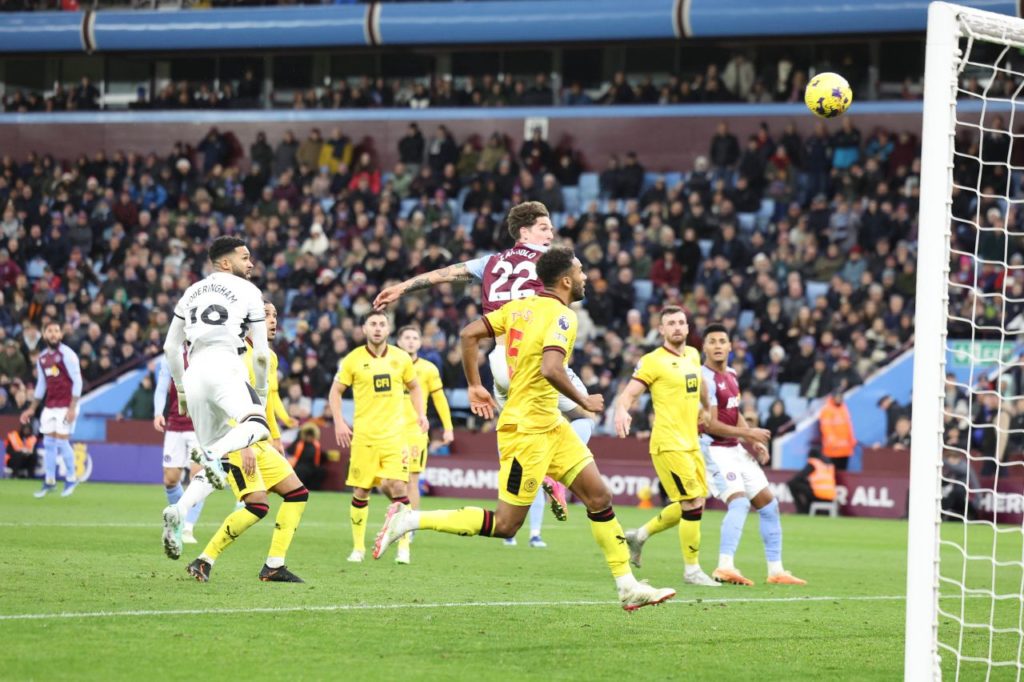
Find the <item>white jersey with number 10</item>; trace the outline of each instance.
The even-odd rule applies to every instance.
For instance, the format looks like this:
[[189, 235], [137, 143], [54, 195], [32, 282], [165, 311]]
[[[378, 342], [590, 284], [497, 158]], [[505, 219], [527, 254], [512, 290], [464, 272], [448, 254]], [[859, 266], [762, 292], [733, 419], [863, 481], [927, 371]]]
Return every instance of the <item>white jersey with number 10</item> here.
[[259, 322], [265, 319], [264, 305], [260, 290], [248, 280], [226, 272], [216, 272], [189, 287], [182, 296], [175, 308], [174, 314], [183, 320], [190, 356], [206, 348], [229, 349], [236, 352], [245, 351], [244, 339], [250, 323]]

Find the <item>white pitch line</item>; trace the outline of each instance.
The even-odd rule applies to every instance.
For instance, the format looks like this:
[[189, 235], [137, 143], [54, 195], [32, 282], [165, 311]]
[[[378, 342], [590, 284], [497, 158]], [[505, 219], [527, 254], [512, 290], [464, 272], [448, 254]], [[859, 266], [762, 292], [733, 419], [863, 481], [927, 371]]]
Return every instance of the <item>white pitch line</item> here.
[[[422, 609], [531, 607], [586, 606], [619, 606], [617, 601], [524, 601], [422, 603], [314, 605], [277, 607], [147, 610], [11, 614], [0, 615], [0, 621], [135, 617], [193, 615], [217, 615], [302, 612], [335, 612]], [[749, 603], [817, 602], [832, 601], [901, 601], [905, 599], [905, 595], [888, 595], [884, 596], [830, 596], [739, 598], [706, 598], [673, 600], [665, 603], [683, 605]]]

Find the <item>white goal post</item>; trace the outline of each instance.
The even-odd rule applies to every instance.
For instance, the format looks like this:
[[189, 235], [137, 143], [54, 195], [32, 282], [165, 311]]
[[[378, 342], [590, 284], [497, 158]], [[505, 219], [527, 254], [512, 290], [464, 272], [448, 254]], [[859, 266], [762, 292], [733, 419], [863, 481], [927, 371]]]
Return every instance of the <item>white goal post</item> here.
[[[1024, 638], [1024, 535], [1019, 524], [1004, 524], [994, 511], [1004, 496], [1000, 480], [1016, 464], [1001, 461], [1003, 440], [1019, 432], [1007, 427], [1008, 415], [1024, 412], [1018, 409], [1024, 390], [1003, 378], [1021, 367], [1009, 352], [1022, 341], [1021, 332], [1007, 320], [1007, 281], [1022, 274], [1009, 258], [1011, 244], [1024, 243], [1019, 216], [1024, 209], [1024, 166], [1014, 166], [1013, 146], [1024, 143], [1024, 134], [1014, 132], [1024, 123], [1024, 20], [936, 1], [929, 6], [925, 68], [917, 275], [904, 676], [908, 680], [967, 679], [1022, 679]], [[965, 342], [969, 379], [946, 383], [949, 324], [971, 335]], [[984, 267], [1003, 274], [1000, 286], [979, 286], [979, 273]], [[1002, 160], [991, 156], [998, 143], [985, 144], [1002, 136], [1009, 149]], [[965, 164], [978, 178], [970, 187], [956, 171]], [[986, 468], [994, 483], [978, 483], [971, 469]], [[967, 408], [951, 409], [950, 394], [964, 394]], [[951, 424], [963, 424], [968, 438], [953, 440]], [[975, 504], [987, 498], [992, 515], [976, 515]], [[1002, 244], [1002, 259], [983, 246], [987, 240]], [[996, 165], [997, 189], [993, 192], [985, 179]], [[974, 351], [985, 344], [997, 351], [992, 358]], [[977, 310], [988, 305], [1003, 313], [981, 315]], [[995, 434], [991, 449], [984, 437], [984, 428]], [[981, 407], [988, 411], [984, 422], [975, 417]], [[999, 208], [995, 221], [985, 213]], [[954, 258], [960, 271], [951, 271]]]

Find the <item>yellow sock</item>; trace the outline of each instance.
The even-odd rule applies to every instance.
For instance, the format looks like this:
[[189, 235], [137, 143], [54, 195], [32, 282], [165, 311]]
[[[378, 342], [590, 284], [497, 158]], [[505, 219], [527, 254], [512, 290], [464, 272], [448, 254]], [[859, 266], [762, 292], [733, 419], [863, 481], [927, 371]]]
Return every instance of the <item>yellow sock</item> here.
[[615, 516], [613, 508], [609, 508], [603, 511], [594, 513], [588, 512], [593, 536], [603, 552], [607, 563], [613, 576], [617, 578], [631, 573], [628, 563], [629, 557], [629, 552], [625, 542], [625, 534], [620, 524]]
[[701, 528], [702, 509], [684, 511], [679, 526], [679, 535], [685, 565], [699, 565], [699, 553], [701, 537]]
[[365, 551], [365, 543], [366, 523], [369, 511], [368, 509], [369, 501], [353, 497], [350, 509], [350, 518], [354, 550]]
[[233, 542], [247, 530], [265, 516], [269, 509], [268, 505], [257, 503], [255, 504], [246, 504], [244, 508], [233, 511], [224, 521], [221, 526], [208, 543], [203, 551], [204, 556], [214, 560]]
[[656, 534], [676, 526], [680, 523], [682, 511], [681, 507], [679, 503], [672, 503], [661, 510], [658, 515], [649, 520], [643, 527], [648, 536]]
[[299, 524], [308, 500], [308, 491], [304, 486], [284, 495], [282, 504], [276, 516], [275, 527], [272, 537], [268, 559], [279, 559], [282, 565], [297, 528]]
[[493, 529], [493, 512], [475, 507], [466, 507], [458, 510], [424, 511], [419, 512], [419, 521], [418, 528], [465, 536], [482, 535], [491, 537]]

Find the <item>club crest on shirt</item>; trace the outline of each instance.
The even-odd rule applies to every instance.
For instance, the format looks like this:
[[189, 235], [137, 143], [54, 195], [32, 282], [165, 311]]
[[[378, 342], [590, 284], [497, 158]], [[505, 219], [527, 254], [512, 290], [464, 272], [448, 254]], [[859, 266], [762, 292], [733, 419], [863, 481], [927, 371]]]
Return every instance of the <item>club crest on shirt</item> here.
[[524, 484], [524, 490], [528, 493], [532, 493], [537, 490], [538, 484], [536, 479], [531, 478], [526, 480]]
[[568, 331], [570, 327], [570, 324], [567, 316], [563, 315], [559, 317], [557, 322], [560, 329], [564, 331]]
[[46, 368], [45, 372], [48, 376], [55, 377], [60, 376], [60, 368], [56, 365], [51, 365], [50, 367]]

